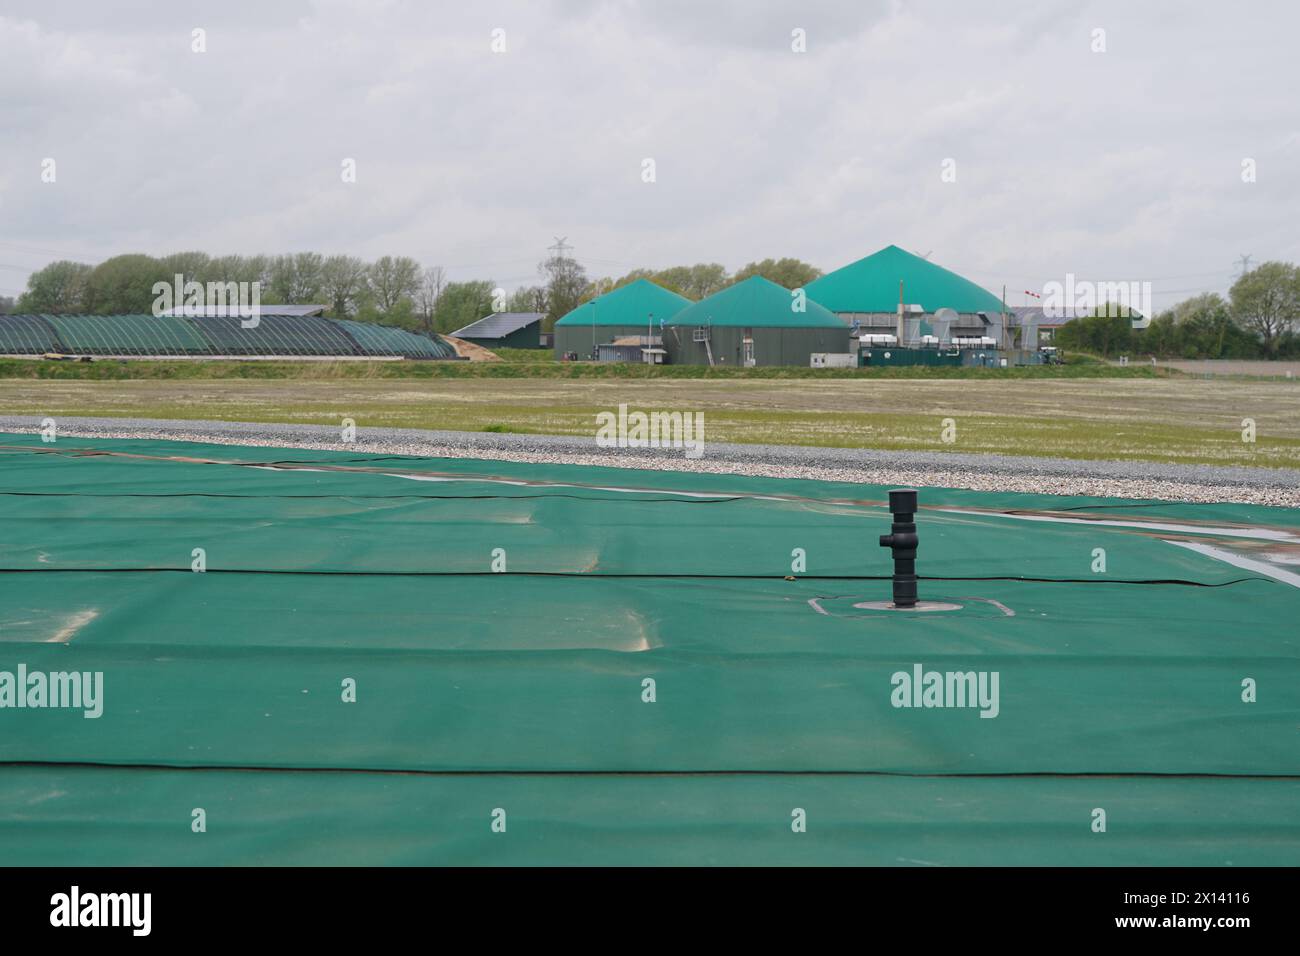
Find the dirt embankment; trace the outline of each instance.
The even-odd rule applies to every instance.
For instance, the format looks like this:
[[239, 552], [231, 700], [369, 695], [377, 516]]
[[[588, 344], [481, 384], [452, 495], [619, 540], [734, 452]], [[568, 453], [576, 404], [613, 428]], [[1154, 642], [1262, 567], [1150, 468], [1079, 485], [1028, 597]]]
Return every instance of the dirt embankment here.
[[443, 339], [452, 345], [458, 355], [471, 361], [503, 361], [500, 357], [493, 352], [478, 345], [447, 335], [442, 335]]

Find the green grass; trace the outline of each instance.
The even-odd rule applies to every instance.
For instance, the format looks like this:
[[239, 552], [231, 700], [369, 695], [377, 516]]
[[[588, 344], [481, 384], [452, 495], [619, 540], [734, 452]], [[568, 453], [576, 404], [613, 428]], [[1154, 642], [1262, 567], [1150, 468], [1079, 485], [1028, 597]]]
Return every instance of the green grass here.
[[536, 364], [559, 364], [553, 349], [498, 348], [490, 350], [505, 362]]
[[[0, 380], [0, 410], [25, 415], [214, 419], [337, 425], [345, 417], [361, 426], [592, 436], [598, 413], [625, 403], [632, 409], [704, 412], [707, 441], [991, 453], [1088, 459], [1115, 459], [1300, 468], [1300, 381], [1207, 381], [1189, 378], [1022, 378], [900, 379], [875, 377], [644, 379], [449, 378], [438, 376], [422, 379], [329, 379], [76, 381]], [[1251, 445], [1240, 438], [1243, 418], [1255, 420], [1258, 440]], [[942, 442], [942, 422], [950, 417], [957, 424], [957, 442]]]
[[[162, 380], [287, 380], [514, 379], [670, 380], [683, 379], [725, 380], [856, 379], [971, 379], [1056, 380], [1084, 378], [1163, 378], [1181, 374], [1147, 366], [1122, 368], [1100, 364], [1019, 367], [1006, 369], [953, 367], [894, 367], [851, 369], [817, 369], [797, 367], [711, 368], [704, 366], [653, 366], [629, 363], [563, 363], [542, 359], [514, 360], [498, 362], [398, 361], [294, 362], [246, 361], [161, 361], [101, 360], [89, 363], [0, 358], [0, 379], [31, 379], [75, 381]], [[507, 353], [530, 352], [535, 350], [502, 350]]]
[[1108, 364], [1103, 357], [1089, 353], [1079, 352], [1071, 352], [1065, 354], [1064, 361], [1067, 365], [1074, 366], [1099, 366]]

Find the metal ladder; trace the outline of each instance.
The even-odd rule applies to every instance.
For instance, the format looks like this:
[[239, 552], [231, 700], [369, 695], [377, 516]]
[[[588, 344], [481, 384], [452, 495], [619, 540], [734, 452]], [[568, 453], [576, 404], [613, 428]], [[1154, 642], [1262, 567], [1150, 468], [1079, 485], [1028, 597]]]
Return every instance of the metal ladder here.
[[697, 342], [702, 342], [705, 346], [709, 366], [712, 367], [715, 365], [711, 350], [711, 331], [707, 328], [696, 328], [693, 332], [693, 340]]

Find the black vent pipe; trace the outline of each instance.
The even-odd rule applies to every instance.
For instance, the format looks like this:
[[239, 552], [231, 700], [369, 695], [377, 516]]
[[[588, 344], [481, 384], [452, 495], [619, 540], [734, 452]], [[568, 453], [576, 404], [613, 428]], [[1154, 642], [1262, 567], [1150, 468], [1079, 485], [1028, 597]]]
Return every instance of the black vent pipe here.
[[880, 546], [891, 548], [895, 571], [892, 580], [894, 607], [905, 608], [915, 607], [917, 603], [917, 577], [915, 571], [915, 561], [918, 544], [918, 537], [914, 519], [917, 508], [917, 491], [913, 489], [897, 489], [889, 491], [889, 506], [893, 520], [890, 534], [880, 536]]

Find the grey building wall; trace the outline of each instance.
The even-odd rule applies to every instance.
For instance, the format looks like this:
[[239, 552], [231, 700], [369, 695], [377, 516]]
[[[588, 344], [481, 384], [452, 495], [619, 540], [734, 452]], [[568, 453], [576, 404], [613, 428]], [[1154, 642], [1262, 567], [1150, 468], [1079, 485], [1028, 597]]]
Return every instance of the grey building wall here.
[[[789, 328], [753, 327], [755, 365], [760, 366], [788, 366], [809, 367], [813, 352], [828, 352], [845, 353], [851, 350], [849, 328]], [[708, 353], [703, 342], [693, 342], [693, 326], [669, 326], [665, 329], [664, 342], [671, 364], [708, 365]], [[743, 356], [744, 328], [736, 326], [716, 326], [711, 329], [710, 343], [715, 365], [721, 367], [744, 367]]]
[[[595, 345], [612, 342], [615, 338], [625, 336], [645, 336], [647, 332], [647, 324], [638, 325], [557, 325], [554, 330], [554, 345], [555, 355], [558, 360], [567, 352], [576, 352], [581, 360], [589, 360], [593, 358], [593, 328]], [[658, 333], [657, 327], [653, 332]]]

